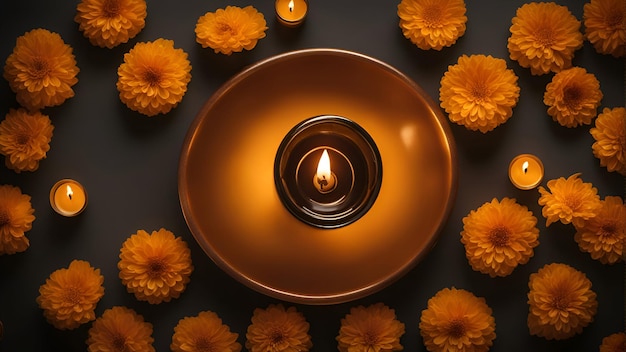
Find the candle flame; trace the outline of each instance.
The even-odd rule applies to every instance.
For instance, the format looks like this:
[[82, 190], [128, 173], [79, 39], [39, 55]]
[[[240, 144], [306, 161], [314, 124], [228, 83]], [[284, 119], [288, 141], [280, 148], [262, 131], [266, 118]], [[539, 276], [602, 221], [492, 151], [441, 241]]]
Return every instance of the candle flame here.
[[288, 2], [289, 11], [292, 12], [293, 12], [294, 8], [294, 1], [292, 0], [290, 0], [289, 4]]
[[325, 148], [318, 164], [316, 176], [317, 176], [318, 180], [330, 180], [332, 176], [331, 175], [330, 160], [329, 155], [326, 149]]
[[525, 161], [522, 165], [522, 169], [525, 175], [528, 171], [529, 164], [528, 161]]
[[72, 189], [70, 185], [66, 185], [66, 193], [67, 197], [71, 200], [73, 195], [73, 193]]

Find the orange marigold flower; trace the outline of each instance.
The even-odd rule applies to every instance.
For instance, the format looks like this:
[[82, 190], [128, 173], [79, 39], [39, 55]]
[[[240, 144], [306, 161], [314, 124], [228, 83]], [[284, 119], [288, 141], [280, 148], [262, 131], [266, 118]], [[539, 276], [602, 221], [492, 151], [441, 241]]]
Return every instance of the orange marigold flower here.
[[71, 47], [65, 43], [59, 34], [39, 28], [32, 30], [17, 38], [16, 45], [6, 61], [3, 76], [9, 83], [10, 88], [15, 92], [18, 103], [32, 111], [38, 110], [47, 107], [59, 105], [69, 98], [74, 96], [73, 86], [78, 82], [77, 75], [79, 71]]
[[626, 108], [621, 107], [611, 109], [605, 107], [595, 120], [595, 127], [589, 130], [595, 141], [592, 146], [594, 156], [600, 160], [600, 165], [606, 167], [609, 172], [614, 171], [626, 176]]
[[439, 51], [444, 47], [449, 47], [456, 43], [457, 39], [464, 35], [466, 28], [467, 17], [465, 16], [466, 12], [466, 8], [464, 0], [402, 0], [398, 6], [397, 13], [400, 19], [399, 24], [404, 36], [419, 48], [425, 50], [433, 49]]
[[173, 41], [160, 38], [152, 42], [145, 42], [137, 43], [128, 53], [124, 54], [124, 62], [118, 67], [118, 76], [117, 87], [120, 99], [128, 108], [148, 116], [154, 116], [160, 113], [165, 114], [178, 105], [187, 91], [187, 85], [191, 79], [191, 67], [187, 53], [180, 49], [175, 49]]
[[600, 89], [600, 83], [593, 74], [587, 72], [584, 68], [578, 67], [573, 67], [556, 73], [553, 77], [550, 83], [547, 84], [543, 102], [549, 107], [547, 111], [550, 116], [561, 125], [568, 128], [591, 124], [592, 119], [597, 116], [597, 109], [600, 105], [603, 95]]
[[35, 219], [34, 210], [31, 205], [31, 196], [22, 193], [19, 187], [8, 185], [0, 185], [0, 255], [9, 254], [13, 254], [25, 251], [29, 246], [29, 239], [25, 236], [25, 232], [29, 231], [32, 227], [32, 223]]
[[599, 348], [599, 352], [622, 352], [626, 351], [626, 332], [618, 332], [620, 333], [615, 333], [603, 338], [602, 342]]
[[130, 39], [136, 36], [145, 26], [145, 19], [147, 15], [147, 8], [145, 0], [82, 0], [77, 6], [77, 12], [74, 19], [79, 25], [79, 30], [83, 32], [84, 36], [88, 38], [91, 44], [101, 47], [112, 48], [122, 43], [126, 43]]
[[465, 245], [466, 256], [473, 269], [492, 277], [509, 275], [518, 265], [527, 263], [534, 254], [534, 249], [539, 243], [538, 239], [539, 231], [536, 226], [537, 220], [526, 206], [519, 205], [515, 199], [505, 198], [500, 202], [495, 198], [490, 202], [484, 204], [476, 210], [472, 210], [469, 215], [463, 218], [464, 227], [461, 233], [461, 242]]
[[569, 338], [582, 331], [585, 326], [592, 322], [597, 310], [596, 294], [591, 290], [592, 283], [584, 274], [568, 265], [559, 263], [552, 263], [544, 266], [537, 272], [530, 275], [528, 299], [529, 311], [527, 322], [530, 333], [550, 340], [554, 339], [559, 340]]
[[566, 6], [558, 5], [553, 2], [532, 2], [523, 5], [517, 9], [516, 16], [513, 18], [507, 45], [511, 59], [517, 61], [523, 68], [530, 68], [532, 75], [541, 75], [551, 72], [557, 72], [570, 67], [574, 52], [583, 46], [583, 36], [580, 30], [581, 23], [572, 14]]
[[617, 196], [608, 196], [601, 202], [601, 206], [597, 212], [596, 216], [584, 222], [582, 226], [576, 228], [575, 240], [582, 251], [590, 253], [593, 259], [598, 260], [604, 264], [613, 264], [621, 260], [624, 253], [624, 245], [626, 242], [626, 207], [623, 203], [621, 198]]
[[404, 349], [400, 342], [400, 338], [405, 332], [405, 325], [396, 319], [395, 311], [382, 303], [377, 303], [367, 307], [361, 306], [351, 308], [350, 313], [342, 319], [339, 334], [336, 338], [338, 342], [338, 350], [341, 352], [394, 351], [400, 351]]
[[520, 89], [517, 83], [518, 78], [512, 70], [508, 69], [504, 60], [490, 56], [480, 55], [462, 55], [458, 60], [458, 64], [449, 66], [440, 83], [440, 96], [441, 106], [448, 114], [450, 120], [471, 130], [478, 130], [484, 133], [490, 131], [507, 121], [512, 116], [512, 109], [518, 102]]
[[232, 352], [237, 352], [241, 351], [242, 347], [237, 341], [238, 333], [232, 333], [227, 325], [223, 324], [217, 314], [211, 311], [204, 311], [193, 317], [186, 317], [180, 320], [174, 329], [172, 340], [170, 347], [173, 352], [198, 352], [209, 351]]
[[41, 113], [39, 111], [31, 113], [24, 109], [11, 109], [2, 122], [0, 122], [0, 154], [5, 155], [5, 163], [8, 168], [13, 170], [18, 173], [25, 171], [34, 171], [38, 169], [40, 160], [46, 158], [46, 154], [49, 150], [54, 127], [51, 122], [48, 116]]
[[559, 221], [564, 224], [572, 223], [576, 226], [582, 226], [584, 221], [593, 218], [598, 210], [601, 206], [600, 199], [596, 188], [590, 183], [585, 183], [579, 177], [581, 173], [576, 173], [566, 179], [562, 177], [547, 182], [548, 191], [542, 185], [539, 188], [540, 197], [538, 201], [539, 205], [543, 206], [542, 214], [546, 219], [546, 227], [554, 222]]
[[609, 54], [615, 57], [626, 57], [626, 3], [622, 0], [591, 0], [583, 6], [583, 23], [585, 27], [585, 36], [594, 47], [597, 52], [603, 54]]
[[422, 311], [419, 325], [420, 333], [424, 340], [425, 347], [431, 352], [461, 352], [465, 351], [484, 352], [488, 351], [496, 338], [495, 329], [495, 320], [492, 314], [492, 310], [487, 304], [484, 298], [476, 296], [467, 290], [453, 288], [443, 288], [434, 296], [428, 300], [427, 308]]
[[130, 308], [119, 306], [105, 310], [101, 317], [95, 320], [89, 330], [86, 342], [89, 352], [113, 351], [146, 352], [154, 352], [155, 348], [152, 345], [154, 341], [152, 336], [153, 330], [152, 324], [145, 322], [143, 317]]
[[95, 319], [95, 307], [104, 294], [103, 282], [104, 278], [100, 273], [100, 269], [93, 268], [86, 260], [73, 260], [68, 267], [54, 271], [46, 281], [39, 289], [40, 294], [35, 300], [43, 311], [44, 315], [48, 322], [58, 329], [65, 330], [70, 330]]
[[266, 309], [262, 309], [258, 308], [254, 310], [251, 322], [247, 329], [245, 346], [251, 352], [263, 352], [270, 351], [277, 352], [300, 351], [307, 352], [312, 346], [311, 336], [308, 333], [309, 329], [309, 325], [304, 316], [293, 307], [286, 309], [280, 304], [275, 305], [273, 304]]
[[214, 12], [208, 12], [199, 18], [195, 27], [196, 41], [204, 48], [210, 47], [217, 53], [230, 55], [234, 52], [240, 52], [243, 50], [252, 50], [256, 45], [258, 41], [266, 36], [265, 32], [268, 28], [263, 14], [259, 12], [252, 6], [247, 6], [243, 8], [235, 6], [228, 6], [224, 9], [218, 9]]
[[175, 237], [173, 233], [163, 228], [150, 234], [143, 230], [139, 230], [124, 242], [120, 252], [118, 266], [120, 279], [129, 292], [133, 293], [138, 300], [147, 301], [152, 304], [157, 304], [164, 301], [168, 302], [173, 298], [178, 298], [185, 289], [193, 269], [190, 251], [186, 243], [179, 237]]

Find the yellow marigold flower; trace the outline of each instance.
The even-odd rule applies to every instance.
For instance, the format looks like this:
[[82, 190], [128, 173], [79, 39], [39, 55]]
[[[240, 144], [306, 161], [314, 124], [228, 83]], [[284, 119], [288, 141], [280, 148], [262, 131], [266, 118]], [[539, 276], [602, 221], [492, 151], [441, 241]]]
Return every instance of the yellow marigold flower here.
[[611, 109], [605, 107], [595, 120], [595, 127], [589, 130], [595, 141], [592, 146], [594, 156], [600, 160], [600, 165], [606, 167], [609, 172], [615, 171], [626, 177], [626, 108], [621, 107]]
[[422, 311], [419, 327], [426, 349], [431, 352], [462, 352], [466, 351], [483, 352], [488, 351], [496, 338], [495, 329], [495, 321], [491, 309], [487, 304], [484, 298], [475, 296], [472, 292], [452, 287], [440, 290], [436, 295], [429, 299], [426, 309]]
[[120, 252], [118, 266], [120, 279], [129, 292], [133, 293], [138, 300], [147, 301], [152, 304], [157, 304], [164, 301], [168, 302], [173, 298], [178, 298], [185, 289], [193, 269], [190, 251], [186, 243], [179, 237], [175, 237], [173, 233], [163, 228], [150, 234], [143, 230], [139, 230], [124, 242]]
[[518, 265], [527, 263], [534, 254], [534, 249], [539, 243], [538, 239], [539, 231], [536, 226], [537, 220], [526, 206], [519, 205], [515, 199], [505, 198], [500, 202], [495, 198], [490, 202], [484, 204], [476, 210], [472, 210], [469, 215], [463, 218], [464, 227], [461, 233], [461, 242], [465, 245], [466, 256], [473, 269], [492, 277], [509, 275]]
[[549, 190], [547, 190], [542, 186], [538, 187], [541, 195], [538, 201], [539, 205], [543, 206], [542, 210], [542, 214], [546, 219], [546, 227], [554, 222], [559, 221], [564, 224], [572, 223], [576, 226], [582, 226], [584, 221], [593, 218], [598, 210], [601, 206], [600, 199], [596, 188], [590, 183], [585, 183], [579, 177], [581, 173], [576, 173], [566, 179], [562, 177], [548, 181], [547, 186]]
[[268, 28], [263, 14], [259, 12], [252, 6], [247, 6], [243, 8], [235, 6], [228, 6], [224, 9], [218, 9], [214, 12], [208, 12], [199, 18], [195, 27], [196, 41], [204, 48], [210, 47], [217, 53], [230, 55], [234, 52], [240, 52], [244, 49], [251, 50], [255, 47], [258, 41], [266, 36], [265, 32]]
[[152, 42], [141, 42], [136, 44], [128, 53], [124, 54], [124, 62], [118, 67], [118, 76], [117, 87], [121, 101], [129, 108], [142, 114], [149, 116], [166, 113], [178, 105], [187, 91], [187, 85], [191, 79], [191, 67], [187, 53], [180, 49], [174, 49], [174, 41], [160, 38]]
[[591, 0], [583, 6], [583, 23], [585, 27], [585, 36], [594, 47], [597, 52], [603, 54], [609, 54], [615, 57], [626, 57], [626, 3], [622, 0]]
[[198, 352], [209, 351], [232, 352], [237, 352], [241, 351], [242, 347], [237, 341], [238, 333], [232, 333], [227, 325], [223, 324], [217, 314], [211, 311], [204, 311], [193, 317], [186, 317], [180, 320], [174, 329], [172, 340], [170, 347], [173, 352]]
[[559, 340], [569, 338], [582, 331], [585, 326], [592, 322], [597, 310], [596, 294], [591, 289], [592, 283], [584, 274], [568, 265], [560, 263], [552, 263], [544, 266], [537, 272], [530, 275], [528, 299], [529, 311], [527, 322], [531, 334], [550, 340], [554, 339]]
[[154, 352], [155, 348], [152, 345], [154, 341], [152, 336], [153, 330], [152, 324], [145, 322], [143, 317], [130, 308], [119, 306], [105, 310], [101, 317], [95, 320], [89, 330], [86, 342], [89, 352], [113, 351], [144, 352]]
[[11, 109], [2, 122], [0, 122], [0, 154], [5, 155], [5, 163], [8, 168], [13, 170], [18, 173], [25, 171], [34, 171], [38, 169], [40, 160], [46, 158], [46, 154], [49, 150], [54, 127], [51, 122], [48, 116], [38, 112], [29, 113], [26, 109]]
[[69, 98], [74, 96], [73, 86], [78, 82], [77, 75], [79, 71], [71, 47], [65, 43], [59, 34], [39, 28], [32, 30], [17, 38], [14, 49], [7, 59], [4, 68], [4, 77], [9, 83], [10, 88], [15, 92], [18, 103], [32, 111], [38, 110], [47, 107], [59, 105]]
[[58, 329], [65, 330], [70, 330], [95, 319], [95, 307], [104, 294], [104, 287], [102, 286], [104, 279], [99, 270], [92, 267], [86, 260], [73, 260], [68, 267], [54, 271], [46, 281], [39, 289], [40, 294], [35, 300], [43, 311], [44, 315], [48, 322]]
[[467, 17], [465, 16], [466, 12], [466, 8], [464, 0], [402, 0], [398, 6], [397, 13], [400, 19], [399, 24], [404, 36], [419, 48], [425, 50], [433, 49], [439, 51], [444, 47], [449, 47], [456, 43], [457, 39], [464, 35], [466, 28]]
[[549, 107], [547, 111], [550, 116], [561, 125], [569, 128], [591, 124], [592, 119], [597, 116], [597, 110], [603, 97], [603, 94], [600, 89], [600, 83], [593, 74], [587, 72], [584, 68], [578, 67], [573, 67], [559, 72], [554, 75], [550, 83], [547, 84], [543, 102]]
[[361, 306], [351, 308], [350, 313], [342, 319], [339, 334], [336, 338], [338, 342], [338, 350], [341, 352], [358, 352], [381, 351], [389, 352], [394, 351], [400, 351], [404, 349], [400, 342], [400, 338], [405, 332], [405, 325], [396, 319], [395, 311], [382, 303], [377, 303], [367, 307]]
[[7, 254], [13, 254], [25, 251], [29, 246], [29, 239], [25, 236], [25, 232], [29, 231], [32, 227], [32, 223], [35, 219], [34, 210], [31, 205], [31, 196], [22, 193], [19, 187], [8, 185], [0, 185], [0, 255]]
[[136, 36], [145, 26], [145, 19], [147, 15], [147, 8], [145, 0], [82, 0], [77, 6], [77, 12], [74, 19], [79, 25], [79, 30], [83, 32], [84, 36], [88, 38], [91, 44], [101, 47], [112, 48], [122, 43], [126, 43], [130, 39]]
[[626, 349], [626, 332], [618, 332], [620, 333], [615, 333], [608, 336], [603, 339], [601, 344], [599, 348], [599, 352], [624, 352]]
[[613, 264], [621, 260], [624, 253], [624, 245], [626, 242], [626, 207], [623, 203], [621, 198], [617, 196], [608, 196], [601, 202], [601, 206], [597, 212], [596, 216], [584, 222], [582, 226], [576, 228], [575, 240], [582, 251], [590, 253], [593, 259], [598, 260], [604, 264]]
[[262, 309], [258, 308], [254, 310], [251, 322], [247, 329], [245, 346], [251, 352], [267, 352], [265, 351], [280, 352], [298, 351], [307, 352], [312, 346], [311, 336], [308, 333], [309, 329], [309, 325], [304, 316], [293, 307], [286, 309], [280, 304], [275, 305], [273, 304], [266, 309]]
[[512, 115], [512, 109], [518, 102], [520, 89], [517, 83], [518, 78], [512, 70], [507, 68], [504, 60], [490, 56], [480, 55], [462, 55], [458, 60], [458, 64], [449, 66], [440, 83], [440, 96], [441, 106], [448, 114], [450, 120], [471, 130], [478, 130], [485, 133], [506, 122]]
[[507, 45], [511, 59], [517, 61], [523, 68], [530, 68], [532, 75], [541, 75], [551, 72], [557, 72], [570, 67], [575, 51], [581, 48], [583, 44], [583, 35], [580, 31], [580, 22], [572, 14], [566, 6], [558, 5], [553, 2], [532, 2], [523, 5], [517, 9], [516, 16], [513, 18]]

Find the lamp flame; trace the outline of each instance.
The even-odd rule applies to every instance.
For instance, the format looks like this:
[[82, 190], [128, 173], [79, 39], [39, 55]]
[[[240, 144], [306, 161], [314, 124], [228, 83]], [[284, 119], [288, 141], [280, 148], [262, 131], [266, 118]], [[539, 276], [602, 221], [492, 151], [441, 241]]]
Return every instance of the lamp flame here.
[[525, 175], [528, 171], [529, 164], [528, 161], [525, 161], [522, 165], [522, 169]]
[[66, 185], [66, 193], [67, 197], [71, 200], [73, 195], [73, 193], [72, 189], [70, 185]]
[[330, 180], [332, 176], [330, 164], [330, 160], [329, 155], [326, 149], [325, 148], [318, 164], [317, 171], [316, 175], [319, 180]]
[[294, 8], [294, 1], [292, 0], [290, 0], [289, 4], [288, 2], [289, 11], [292, 12], [293, 12]]

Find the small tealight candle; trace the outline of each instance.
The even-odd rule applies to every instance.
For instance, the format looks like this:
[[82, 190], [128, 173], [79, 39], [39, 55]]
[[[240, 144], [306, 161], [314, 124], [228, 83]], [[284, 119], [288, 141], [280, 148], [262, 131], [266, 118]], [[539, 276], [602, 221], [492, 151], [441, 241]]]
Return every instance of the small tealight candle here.
[[59, 214], [68, 217], [76, 216], [84, 210], [87, 204], [87, 193], [81, 184], [74, 180], [68, 179], [62, 179], [53, 186], [50, 192], [50, 203], [53, 209]]
[[287, 26], [294, 27], [300, 25], [304, 20], [306, 16], [308, 9], [308, 4], [306, 0], [276, 0], [275, 4], [275, 8], [277, 19], [282, 23]]
[[509, 169], [509, 177], [512, 183], [518, 188], [524, 190], [529, 190], [538, 186], [543, 179], [544, 169], [542, 162], [537, 156], [530, 154], [522, 154], [517, 156], [510, 162]]

